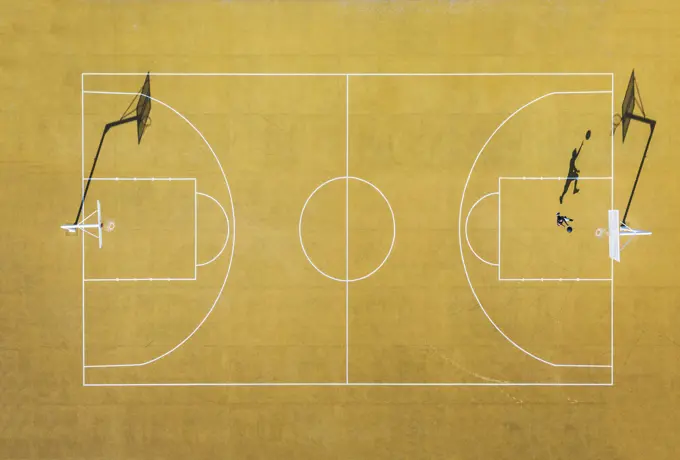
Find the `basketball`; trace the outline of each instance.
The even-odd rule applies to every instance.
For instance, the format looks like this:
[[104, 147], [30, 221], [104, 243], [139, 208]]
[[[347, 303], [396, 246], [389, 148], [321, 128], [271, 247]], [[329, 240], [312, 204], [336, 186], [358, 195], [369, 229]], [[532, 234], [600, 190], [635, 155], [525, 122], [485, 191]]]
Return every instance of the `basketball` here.
[[567, 227], [567, 231], [568, 233], [572, 233], [573, 230], [572, 227]]
[[589, 130], [587, 130], [585, 137], [586, 140], [589, 140], [591, 136], [591, 131]]

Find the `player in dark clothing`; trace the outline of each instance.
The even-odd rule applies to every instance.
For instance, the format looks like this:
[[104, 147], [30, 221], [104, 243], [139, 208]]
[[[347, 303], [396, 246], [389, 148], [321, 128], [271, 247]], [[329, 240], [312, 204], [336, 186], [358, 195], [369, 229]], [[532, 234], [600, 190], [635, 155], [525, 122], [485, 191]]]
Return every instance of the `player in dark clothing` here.
[[574, 189], [573, 193], [575, 194], [579, 192], [577, 185], [578, 179], [578, 175], [581, 171], [576, 168], [575, 162], [579, 154], [582, 146], [578, 148], [578, 152], [575, 148], [572, 153], [572, 157], [570, 161], [569, 171], [564, 188], [563, 192], [559, 199], [561, 205], [562, 204], [564, 195], [566, 194], [572, 181], [574, 181]]
[[556, 214], [557, 224], [557, 226], [564, 227], [566, 226], [569, 233], [571, 233], [571, 228], [569, 225], [570, 222], [574, 222], [572, 221], [574, 220], [566, 216], [562, 216], [558, 211]]

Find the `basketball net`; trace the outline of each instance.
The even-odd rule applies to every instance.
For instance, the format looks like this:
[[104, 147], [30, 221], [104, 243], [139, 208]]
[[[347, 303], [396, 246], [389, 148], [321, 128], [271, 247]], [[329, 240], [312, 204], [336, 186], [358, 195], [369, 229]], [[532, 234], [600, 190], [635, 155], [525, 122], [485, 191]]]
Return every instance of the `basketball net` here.
[[111, 232], [114, 231], [115, 227], [115, 221], [111, 219], [107, 219], [103, 224], [103, 230], [107, 232]]
[[612, 123], [612, 127], [610, 133], [612, 137], [615, 133], [618, 127], [621, 125], [622, 121], [622, 116], [618, 113], [613, 116]]

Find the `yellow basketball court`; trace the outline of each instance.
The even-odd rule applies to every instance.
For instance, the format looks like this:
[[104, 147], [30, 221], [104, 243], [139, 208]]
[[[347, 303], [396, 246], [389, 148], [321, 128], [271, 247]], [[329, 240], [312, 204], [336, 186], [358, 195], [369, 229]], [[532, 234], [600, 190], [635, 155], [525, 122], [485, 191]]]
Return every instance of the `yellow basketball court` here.
[[0, 53], [5, 199], [5, 219], [1, 367], [5, 377], [0, 396], [7, 410], [0, 438], [0, 458], [508, 458], [672, 458], [678, 372], [676, 198], [672, 133], [675, 125], [679, 9], [673, 2], [525, 2], [221, 2], [10, 4], [0, 7], [0, 32], [9, 40]]

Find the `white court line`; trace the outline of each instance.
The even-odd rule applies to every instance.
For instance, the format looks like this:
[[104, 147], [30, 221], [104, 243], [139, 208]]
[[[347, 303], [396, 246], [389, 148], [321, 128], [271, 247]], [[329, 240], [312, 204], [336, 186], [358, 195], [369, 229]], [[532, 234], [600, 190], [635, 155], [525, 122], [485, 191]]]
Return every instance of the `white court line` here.
[[470, 216], [476, 205], [486, 198], [493, 195], [499, 195], [499, 192], [492, 192], [483, 196], [476, 201], [470, 209], [466, 217], [465, 224], [465, 235], [468, 246], [472, 252], [478, 259], [487, 264], [493, 266], [499, 266], [499, 264], [497, 263], [488, 262], [476, 253], [472, 247], [468, 237], [468, 221]]
[[[212, 154], [219, 168], [229, 194], [231, 203], [231, 211], [233, 228], [232, 243], [232, 251], [228, 267], [221, 287], [210, 309], [195, 328], [181, 341], [170, 350], [157, 357], [142, 363], [125, 365], [91, 365], [83, 367], [116, 367], [139, 366], [147, 365], [159, 360], [172, 353], [189, 340], [202, 326], [212, 313], [216, 306], [224, 290], [231, 268], [233, 260], [236, 237], [236, 220], [233, 200], [230, 187], [223, 167], [217, 155], [203, 134], [197, 129], [195, 125], [182, 114], [172, 107], [164, 102], [151, 96], [143, 95], [145, 97], [169, 109], [187, 123], [202, 139]], [[103, 91], [82, 91], [86, 94], [139, 96], [140, 93]]]
[[498, 281], [517, 282], [580, 282], [608, 282], [613, 281], [609, 278], [502, 278]]
[[142, 282], [147, 281], [196, 281], [196, 278], [167, 278], [159, 277], [157, 278], [88, 278], [83, 281], [88, 282], [134, 282], [138, 281]]
[[440, 383], [428, 382], [374, 382], [359, 383], [331, 382], [290, 382], [268, 383], [259, 382], [243, 383], [194, 383], [189, 382], [185, 383], [92, 383], [83, 385], [90, 387], [450, 387], [479, 386], [492, 387], [496, 386], [513, 387], [611, 387], [611, 382], [603, 383], [585, 382], [581, 383], [565, 382], [529, 382], [525, 383], [499, 382]]
[[[610, 312], [611, 316], [610, 321], [610, 350], [611, 354], [610, 358], [611, 372], [610, 380], [612, 385], [614, 384], [614, 260], [610, 258], [610, 275], [612, 279], [610, 289]], [[615, 111], [614, 110], [615, 99], [614, 92], [614, 75], [612, 72], [611, 81], [611, 105], [612, 125], [611, 148], [611, 174], [612, 178], [611, 183], [611, 199], [610, 209], [616, 209], [614, 206], [614, 186], [615, 164], [615, 144], [614, 140], [615, 133], [613, 132], [614, 118]]]
[[349, 179], [349, 104], [349, 76], [346, 76], [346, 153], [346, 169], [345, 173], [346, 179], [346, 216], [346, 236], [346, 248], [345, 287], [345, 371], [346, 383], [349, 383]]
[[[499, 176], [498, 183], [498, 254], [497, 263], [498, 269], [497, 276], [500, 281], [501, 275], [501, 214], [501, 179]], [[481, 151], [477, 156], [481, 155]], [[459, 226], [460, 224], [460, 217], [459, 219]], [[474, 163], [472, 167], [474, 169]], [[463, 194], [463, 196], [465, 192], [465, 188]], [[461, 210], [462, 208], [462, 202], [461, 204]], [[464, 267], [465, 269], [465, 265], [463, 261]]]
[[[341, 383], [253, 383], [217, 384], [199, 384], [189, 383], [185, 384], [181, 383], [159, 384], [83, 384], [86, 386], [330, 386], [428, 386], [610, 386], [610, 384], [587, 383], [485, 383], [428, 383], [357, 383], [353, 384]], [[606, 74], [594, 73], [543, 73], [539, 74], [523, 73], [474, 74], [346, 74], [250, 74], [173, 74], [168, 73], [164, 74], [153, 74], [156, 75], [175, 75], [179, 76], [184, 75], [188, 76], [195, 75], [212, 75], [216, 76], [225, 75], [247, 75], [254, 76], [258, 75], [267, 76], [286, 76], [307, 75], [312, 76], [333, 75], [349, 77], [349, 75], [366, 76], [443, 76], [505, 76], [512, 75], [535, 76], [544, 75], [557, 76], [561, 75], [565, 76], [572, 75], [613, 75], [610, 73]], [[85, 75], [146, 75], [146, 73], [83, 73], [81, 77]], [[219, 165], [224, 176], [224, 171], [212, 148], [210, 149]], [[218, 300], [226, 283], [226, 278], [216, 302]], [[459, 247], [460, 245], [460, 214], [459, 216]], [[85, 354], [83, 337], [83, 362]], [[83, 298], [83, 322], [84, 320], [84, 296]], [[136, 93], [126, 93], [124, 94], [136, 95]], [[120, 93], [114, 93], [110, 92], [109, 94], [122, 94]], [[83, 253], [83, 265], [84, 263], [84, 251]], [[473, 294], [477, 297], [473, 288]], [[469, 278], [467, 283], [471, 284]], [[462, 246], [461, 248], [461, 258], [462, 256]], [[84, 283], [83, 285], [83, 294], [84, 292]], [[85, 373], [82, 378], [85, 379]], [[83, 279], [84, 277], [84, 269], [83, 271]], [[466, 269], [466, 277], [468, 275]], [[159, 359], [166, 355], [162, 355]], [[203, 137], [200, 131], [199, 134]], [[467, 188], [467, 182], [465, 187]], [[228, 182], [227, 187], [229, 188]]]
[[227, 229], [227, 233], [224, 244], [220, 251], [219, 251], [217, 255], [207, 262], [203, 263], [197, 264], [197, 266], [204, 266], [209, 264], [213, 262], [221, 256], [227, 245], [230, 235], [230, 222], [227, 214], [220, 202], [213, 197], [207, 194], [199, 192], [196, 192], [196, 195], [201, 195], [206, 197], [214, 201], [219, 207], [222, 211], [226, 221]]
[[[198, 195], [197, 188], [197, 184], [194, 180], [194, 278], [197, 279], [198, 265], [198, 254], [197, 249], [198, 245], [197, 218], [198, 220], [197, 213], [198, 211], [197, 206], [197, 199]], [[226, 241], [225, 244], [226, 247]]]
[[499, 179], [506, 180], [565, 180], [569, 179], [580, 180], [612, 180], [612, 177], [602, 176], [593, 176], [589, 177], [577, 176], [569, 177], [571, 176], [561, 177], [545, 177], [541, 176], [531, 177], [517, 176], [507, 177], [503, 176]]
[[[458, 219], [458, 238], [460, 254], [466, 278], [473, 295], [483, 313], [492, 326], [513, 346], [530, 357], [538, 361], [553, 367], [609, 367], [609, 365], [558, 364], [543, 359], [525, 349], [511, 339], [493, 320], [482, 304], [473, 286], [467, 269], [463, 250], [461, 230], [464, 199], [473, 172], [477, 162], [488, 145], [500, 129], [517, 114], [527, 107], [545, 98], [557, 95], [580, 95], [603, 94], [610, 94], [612, 91], [558, 91], [544, 94], [525, 104], [513, 112], [500, 123], [485, 142], [478, 153], [471, 167], [466, 180], [461, 198]], [[500, 183], [501, 179], [499, 177], [499, 228], [500, 226]], [[499, 279], [500, 277], [500, 256], [499, 258]], [[500, 242], [500, 228], [499, 230], [499, 244]], [[499, 245], [499, 256], [500, 254], [500, 243]]]
[[[185, 73], [151, 72], [150, 76], [208, 76], [229, 77], [227, 76], [239, 77], [243, 76], [248, 77], [321, 77], [325, 76], [334, 77], [347, 77], [351, 76], [364, 77], [374, 76], [377, 77], [394, 77], [398, 76], [411, 77], [422, 77], [431, 76], [435, 77], [446, 76], [460, 77], [458, 76], [481, 77], [514, 76], [612, 76], [614, 73], [588, 72], [532, 72], [470, 73]], [[86, 72], [81, 75], [88, 76], [146, 76], [148, 72]]]
[[[86, 372], [85, 368], [86, 360], [85, 324], [85, 241], [85, 235], [81, 234], [81, 241], [82, 267], [82, 311], [81, 315], [82, 321], [82, 384], [86, 385]], [[84, 75], [81, 74], [81, 173], [80, 178], [84, 176], [84, 164], [85, 134], [84, 127], [85, 114], [84, 110], [85, 105], [84, 84]], [[85, 183], [81, 181], [81, 196], [84, 196]]]
[[91, 179], [83, 177], [83, 181], [87, 182], [88, 180], [95, 181], [196, 181], [196, 178], [180, 177], [95, 177], [91, 178]]

